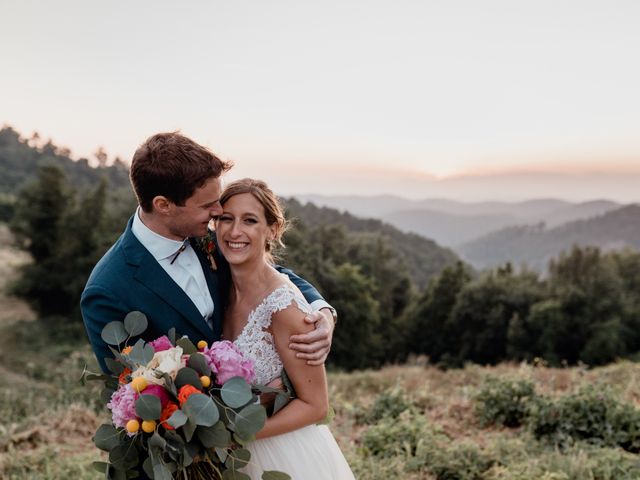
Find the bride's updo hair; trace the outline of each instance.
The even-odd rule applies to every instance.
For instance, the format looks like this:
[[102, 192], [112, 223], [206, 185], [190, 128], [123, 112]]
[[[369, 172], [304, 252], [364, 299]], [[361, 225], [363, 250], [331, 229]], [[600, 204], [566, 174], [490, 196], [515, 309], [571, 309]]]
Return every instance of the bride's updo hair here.
[[282, 206], [278, 198], [264, 181], [250, 178], [245, 178], [233, 182], [226, 186], [220, 198], [220, 202], [222, 206], [232, 197], [241, 194], [249, 193], [262, 205], [268, 226], [275, 226], [275, 235], [273, 240], [267, 242], [265, 246], [265, 251], [270, 262], [273, 263], [273, 251], [277, 248], [283, 249], [285, 246], [281, 238], [287, 229], [288, 223], [285, 217]]

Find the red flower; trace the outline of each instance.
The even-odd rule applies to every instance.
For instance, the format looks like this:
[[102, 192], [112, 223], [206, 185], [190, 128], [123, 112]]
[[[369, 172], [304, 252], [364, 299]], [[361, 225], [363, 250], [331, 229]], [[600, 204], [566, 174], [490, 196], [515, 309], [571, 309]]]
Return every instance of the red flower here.
[[133, 372], [128, 368], [125, 368], [121, 374], [119, 376], [119, 382], [120, 384], [124, 384], [128, 383], [127, 378], [125, 378]]
[[184, 404], [191, 395], [196, 394], [202, 393], [200, 390], [191, 385], [187, 384], [180, 388], [178, 396], [178, 399], [180, 403], [180, 406], [184, 405]]
[[160, 418], [160, 422], [166, 430], [176, 430], [171, 425], [166, 422], [172, 415], [175, 411], [179, 409], [177, 404], [169, 401], [162, 411]]

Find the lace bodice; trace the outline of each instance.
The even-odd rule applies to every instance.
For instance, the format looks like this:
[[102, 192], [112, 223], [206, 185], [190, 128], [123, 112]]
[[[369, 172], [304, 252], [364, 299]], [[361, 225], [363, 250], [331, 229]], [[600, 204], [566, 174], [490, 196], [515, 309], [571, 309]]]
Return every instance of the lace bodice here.
[[311, 307], [298, 290], [293, 286], [285, 284], [272, 291], [249, 315], [247, 323], [240, 334], [233, 343], [241, 350], [244, 356], [255, 362], [256, 384], [265, 385], [280, 375], [284, 366], [276, 350], [272, 334], [267, 330], [271, 324], [272, 315], [290, 306], [294, 302], [297, 307], [305, 313], [311, 313]]

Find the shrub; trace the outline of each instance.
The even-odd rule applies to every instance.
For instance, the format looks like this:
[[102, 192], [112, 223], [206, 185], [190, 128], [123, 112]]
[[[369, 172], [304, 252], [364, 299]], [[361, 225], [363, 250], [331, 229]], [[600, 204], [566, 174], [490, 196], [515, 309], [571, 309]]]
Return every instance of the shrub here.
[[386, 417], [396, 418], [404, 411], [413, 408], [413, 404], [409, 401], [401, 390], [397, 388], [387, 390], [376, 396], [370, 408], [357, 416], [357, 423], [374, 424]]
[[484, 384], [475, 398], [476, 402], [475, 412], [477, 417], [484, 426], [497, 424], [509, 427], [517, 427], [523, 424], [528, 416], [531, 403], [537, 398], [533, 384], [526, 380], [505, 380], [497, 378], [489, 378]]
[[531, 431], [537, 439], [545, 439], [557, 445], [564, 447], [581, 440], [600, 446], [618, 446], [630, 452], [640, 452], [640, 411], [628, 404], [616, 400], [608, 391], [590, 386], [584, 388], [575, 395], [569, 395], [555, 399], [538, 399], [532, 407], [529, 421]]
[[383, 417], [377, 424], [372, 426], [362, 434], [362, 444], [364, 448], [364, 452], [377, 457], [388, 458], [400, 455], [411, 457], [415, 455], [419, 441], [425, 438], [433, 435], [433, 431], [428, 424], [424, 416], [415, 414], [408, 409], [395, 418], [388, 416]]

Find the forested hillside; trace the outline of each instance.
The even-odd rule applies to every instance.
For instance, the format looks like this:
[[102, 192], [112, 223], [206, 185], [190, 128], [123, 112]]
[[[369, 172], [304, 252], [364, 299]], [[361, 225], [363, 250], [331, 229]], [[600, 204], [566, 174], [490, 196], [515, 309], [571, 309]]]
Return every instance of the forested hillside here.
[[590, 219], [577, 221], [549, 229], [543, 224], [508, 227], [461, 246], [457, 249], [468, 261], [479, 268], [495, 267], [509, 260], [516, 265], [525, 264], [541, 272], [545, 269], [549, 260], [574, 245], [597, 246], [607, 250], [627, 247], [640, 248], [640, 205], [629, 205]]

